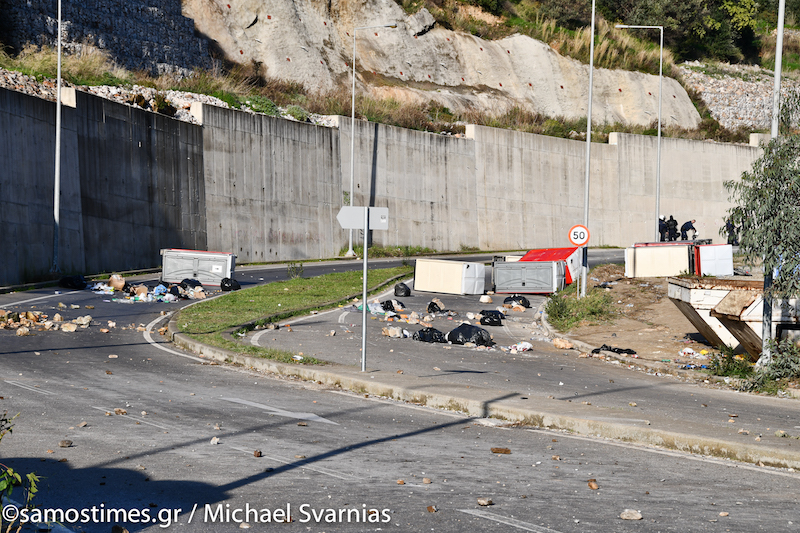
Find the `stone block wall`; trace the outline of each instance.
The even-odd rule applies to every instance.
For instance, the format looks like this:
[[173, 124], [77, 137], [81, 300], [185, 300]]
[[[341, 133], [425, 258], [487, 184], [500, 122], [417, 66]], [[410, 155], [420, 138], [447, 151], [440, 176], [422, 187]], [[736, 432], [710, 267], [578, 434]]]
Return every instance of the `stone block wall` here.
[[[158, 74], [168, 72], [189, 72], [194, 68], [209, 68], [211, 64], [207, 39], [195, 33], [194, 22], [181, 14], [181, 0], [82, 0], [78, 2], [62, 1], [62, 20], [63, 42], [66, 50], [78, 48], [84, 43], [90, 43], [109, 52], [121, 66], [131, 70], [143, 70]], [[0, 11], [4, 20], [0, 26], [6, 44], [19, 51], [26, 43], [55, 46], [57, 39], [57, 0], [0, 0]]]

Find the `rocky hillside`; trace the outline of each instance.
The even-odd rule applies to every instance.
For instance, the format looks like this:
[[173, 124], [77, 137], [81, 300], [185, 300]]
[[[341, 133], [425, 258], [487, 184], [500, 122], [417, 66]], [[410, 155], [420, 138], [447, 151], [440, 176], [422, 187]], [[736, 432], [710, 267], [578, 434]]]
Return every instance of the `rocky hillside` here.
[[[209, 63], [209, 49], [227, 60], [257, 65], [269, 77], [300, 82], [312, 90], [327, 91], [339, 88], [349, 91], [352, 62], [354, 28], [390, 24], [397, 28], [358, 29], [356, 44], [357, 85], [361, 91], [405, 101], [437, 101], [454, 110], [474, 107], [498, 113], [516, 104], [551, 117], [579, 118], [587, 113], [588, 66], [556, 54], [548, 45], [520, 34], [492, 42], [438, 27], [425, 9], [410, 17], [392, 0], [362, 0], [358, 2], [335, 0], [218, 0], [86, 0], [65, 10], [65, 38], [75, 46], [88, 41], [110, 51], [115, 59], [128, 68], [143, 68], [159, 72], [203, 67]], [[594, 73], [593, 122], [651, 124], [657, 116], [658, 77], [635, 72], [598, 69]], [[23, 42], [54, 43], [55, 31], [55, 3], [42, 0], [0, 0], [0, 9], [9, 15], [4, 31], [18, 48]], [[664, 123], [692, 129], [701, 119], [682, 86], [674, 79], [664, 78]]]

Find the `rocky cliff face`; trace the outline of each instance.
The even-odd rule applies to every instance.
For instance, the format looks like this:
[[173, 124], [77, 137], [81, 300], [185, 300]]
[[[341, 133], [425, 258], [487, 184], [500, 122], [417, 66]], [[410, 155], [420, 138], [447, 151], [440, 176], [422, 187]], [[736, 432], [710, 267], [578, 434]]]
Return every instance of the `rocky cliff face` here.
[[[549, 116], [585, 117], [588, 98], [588, 66], [559, 55], [544, 43], [519, 35], [496, 41], [484, 41], [474, 36], [438, 28], [425, 9], [410, 17], [392, 0], [269, 0], [240, 0], [233, 4], [226, 0], [184, 0], [184, 14], [193, 19], [200, 32], [214, 39], [230, 60], [259, 62], [270, 77], [293, 80], [323, 91], [350, 84], [354, 28], [394, 24], [398, 27], [361, 29], [355, 32], [357, 85], [376, 95], [414, 101], [435, 100], [452, 109], [461, 109], [472, 106], [499, 112], [517, 104]], [[656, 121], [658, 105], [658, 77], [634, 72], [597, 69], [594, 74], [593, 117], [594, 122], [648, 124]], [[684, 89], [674, 79], [664, 78], [663, 118], [666, 124], [695, 128], [700, 118]]]
[[[585, 116], [588, 98], [588, 66], [556, 54], [547, 44], [519, 35], [493, 42], [438, 27], [425, 9], [410, 17], [392, 0], [86, 0], [78, 4], [64, 2], [65, 37], [74, 44], [88, 41], [108, 50], [123, 66], [161, 72], [210, 66], [208, 38], [228, 60], [245, 63], [256, 62], [267, 76], [300, 82], [311, 90], [327, 91], [351, 85], [354, 34], [357, 89], [381, 97], [423, 102], [434, 100], [454, 110], [475, 107], [497, 113], [518, 105], [548, 116], [574, 118]], [[596, 69], [594, 73], [593, 122], [651, 124], [658, 115], [659, 77], [633, 72]], [[0, 0], [0, 7], [9, 17], [14, 47], [26, 42], [55, 42], [55, 2], [40, 0]], [[663, 78], [663, 123], [693, 129], [701, 120], [684, 89], [673, 79]]]

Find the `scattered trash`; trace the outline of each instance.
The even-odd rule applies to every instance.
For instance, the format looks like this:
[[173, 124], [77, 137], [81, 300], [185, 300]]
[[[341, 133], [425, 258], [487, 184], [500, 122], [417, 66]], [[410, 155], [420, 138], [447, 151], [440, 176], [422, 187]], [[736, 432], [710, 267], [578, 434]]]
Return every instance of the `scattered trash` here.
[[588, 487], [592, 490], [597, 490], [599, 489], [599, 485], [597, 484], [596, 479], [589, 479], [588, 482]]
[[607, 351], [612, 352], [617, 354], [636, 355], [635, 351], [631, 349], [624, 349], [616, 347], [611, 347], [605, 344], [604, 343], [601, 347], [593, 349], [591, 353], [594, 354], [598, 354], [602, 351]]
[[432, 482], [433, 481], [429, 478], [425, 477], [424, 479], [423, 477], [423, 484], [431, 484]]
[[125, 285], [125, 281], [123, 277], [118, 274], [112, 274], [109, 279], [108, 285], [115, 290], [123, 290]]
[[517, 343], [508, 347], [508, 349], [511, 353], [515, 353], [527, 351], [532, 350], [533, 346], [529, 342], [521, 341]]
[[125, 409], [119, 408], [115, 408], [114, 410], [114, 414], [117, 415], [127, 415], [127, 411]]
[[486, 326], [502, 326], [502, 322], [500, 317], [496, 314], [489, 315], [485, 315], [481, 316], [480, 320], [480, 324]]
[[478, 505], [483, 506], [489, 506], [493, 505], [493, 501], [489, 498], [477, 498], [477, 501]]
[[565, 339], [559, 338], [553, 338], [553, 344], [555, 348], [565, 350], [571, 349], [575, 346], [572, 343]]
[[431, 343], [446, 343], [447, 341], [444, 334], [440, 331], [434, 328], [427, 327], [429, 328], [424, 328], [418, 331], [413, 334], [413, 340]]
[[210, 439], [210, 444], [213, 445], [217, 445], [220, 441], [220, 439], [219, 438], [215, 436], [216, 437], [212, 437], [211, 441]]
[[261, 456], [262, 458], [262, 454], [261, 450], [255, 450], [253, 453], [254, 457], [260, 458]]
[[220, 282], [220, 289], [225, 292], [238, 290], [242, 288], [239, 282], [233, 279], [225, 277]]
[[400, 327], [383, 327], [382, 330], [382, 335], [394, 338], [403, 338], [403, 333]]
[[72, 446], [73, 442], [74, 441], [68, 440], [62, 440], [58, 442], [59, 447], [67, 448]]
[[525, 308], [530, 308], [531, 306], [530, 301], [524, 296], [518, 294], [514, 294], [504, 299], [504, 304], [511, 304], [512, 306], [516, 304]]
[[404, 283], [400, 282], [395, 285], [394, 290], [394, 295], [398, 297], [407, 297], [411, 296], [411, 291], [409, 287]]
[[486, 295], [482, 295], [479, 300], [481, 302], [479, 303], [489, 304], [493, 302], [492, 298], [490, 296]]
[[438, 510], [436, 506], [432, 505], [430, 506], [428, 506], [427, 509], [429, 513], [434, 513]]
[[444, 304], [441, 300], [437, 298], [433, 298], [427, 307], [427, 313], [436, 313], [445, 312], [446, 308]]
[[403, 485], [405, 484], [404, 480], [400, 479], [398, 479], [396, 483], [399, 485]]
[[292, 356], [292, 359], [296, 361], [301, 361], [305, 358], [303, 356], [299, 355], [296, 355]]
[[511, 454], [511, 450], [509, 448], [491, 447], [491, 452], [495, 454]]
[[479, 327], [464, 323], [460, 325], [446, 335], [446, 340], [454, 344], [462, 344], [470, 343], [481, 346], [491, 346], [494, 344], [490, 335], [487, 330]]

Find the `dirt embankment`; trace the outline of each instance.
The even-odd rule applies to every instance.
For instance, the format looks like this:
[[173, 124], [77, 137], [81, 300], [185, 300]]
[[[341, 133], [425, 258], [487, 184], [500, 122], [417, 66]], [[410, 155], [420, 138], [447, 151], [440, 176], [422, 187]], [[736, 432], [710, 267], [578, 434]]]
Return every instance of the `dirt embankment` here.
[[617, 317], [613, 321], [612, 327], [607, 323], [590, 324], [585, 322], [569, 332], [569, 336], [598, 347], [605, 344], [611, 347], [635, 350], [637, 358], [644, 362], [664, 363], [667, 368], [678, 369], [686, 365], [706, 365], [709, 361], [705, 357], [681, 355], [682, 351], [688, 348], [700, 355], [702, 351], [719, 352], [710, 346], [667, 296], [667, 281], [663, 278], [644, 278], [628, 279], [624, 277], [624, 268], [620, 265], [604, 265], [593, 270], [588, 281], [591, 286], [598, 286], [610, 294]]

